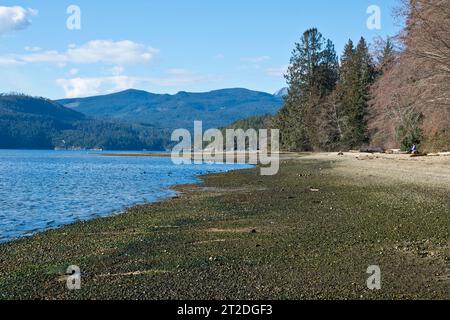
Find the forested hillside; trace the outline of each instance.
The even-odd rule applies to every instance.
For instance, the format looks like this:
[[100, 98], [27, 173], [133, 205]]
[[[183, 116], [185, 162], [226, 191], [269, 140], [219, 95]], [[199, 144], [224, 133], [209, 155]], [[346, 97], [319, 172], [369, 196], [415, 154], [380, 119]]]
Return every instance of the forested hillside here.
[[180, 128], [192, 129], [194, 121], [199, 120], [203, 121], [204, 128], [219, 128], [241, 119], [264, 114], [275, 114], [283, 104], [283, 100], [280, 96], [239, 88], [225, 89], [202, 93], [180, 92], [174, 95], [164, 94], [156, 94], [132, 89], [108, 95], [74, 99], [66, 99], [57, 101], [65, 106], [94, 118], [108, 118], [123, 121], [145, 123], [155, 127], [175, 129]]
[[271, 122], [272, 116], [270, 115], [264, 115], [260, 116], [256, 116], [240, 120], [237, 121], [229, 125], [222, 129], [242, 129], [245, 131], [249, 129], [253, 129], [257, 130], [261, 129], [265, 129], [269, 127]]
[[87, 119], [83, 114], [64, 107], [47, 99], [30, 97], [25, 95], [9, 94], [0, 96], [0, 148], [19, 149], [51, 149], [56, 147], [65, 148], [101, 148], [113, 150], [138, 150], [142, 149], [163, 150], [166, 146], [170, 137], [170, 133], [165, 131], [139, 125], [123, 124], [118, 122]]

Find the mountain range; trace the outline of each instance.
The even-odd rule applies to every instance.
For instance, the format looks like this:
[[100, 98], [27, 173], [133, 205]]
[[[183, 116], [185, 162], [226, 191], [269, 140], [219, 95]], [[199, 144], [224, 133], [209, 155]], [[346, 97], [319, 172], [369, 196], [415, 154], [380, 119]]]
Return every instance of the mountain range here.
[[225, 89], [202, 93], [180, 92], [174, 95], [164, 94], [156, 94], [132, 89], [117, 93], [107, 95], [84, 98], [58, 100], [57, 102], [68, 108], [75, 110], [93, 118], [112, 119], [136, 123], [141, 123], [158, 128], [172, 129], [179, 128], [192, 128], [194, 120], [202, 120], [205, 128], [216, 128], [223, 127], [238, 120], [254, 116], [269, 114], [275, 114], [284, 102], [281, 96], [239, 88]]
[[132, 89], [114, 94], [76, 99], [66, 99], [55, 101], [38, 97], [32, 97], [20, 94], [0, 94], [0, 148], [5, 149], [101, 148], [112, 150], [165, 150], [173, 144], [170, 140], [170, 135], [174, 128], [192, 129], [194, 120], [202, 120], [205, 128], [222, 128], [243, 119], [252, 119], [241, 123], [257, 123], [254, 117], [274, 115], [282, 104], [282, 98], [276, 95], [244, 89], [227, 89], [201, 93], [180, 92], [174, 95], [157, 94]]

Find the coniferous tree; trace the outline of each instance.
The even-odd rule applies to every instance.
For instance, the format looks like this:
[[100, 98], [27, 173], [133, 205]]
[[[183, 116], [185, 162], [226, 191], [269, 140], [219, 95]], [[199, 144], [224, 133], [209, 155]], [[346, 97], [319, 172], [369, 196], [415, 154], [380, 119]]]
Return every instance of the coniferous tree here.
[[322, 90], [322, 94], [318, 108], [318, 123], [316, 127], [317, 135], [317, 140], [315, 143], [316, 148], [327, 151], [334, 150], [339, 145], [340, 133], [337, 112], [334, 102], [334, 95], [333, 93], [336, 87], [337, 82], [339, 78], [339, 64], [337, 55], [335, 51], [334, 45], [329, 39], [327, 42], [326, 48], [323, 52], [323, 62], [321, 76]]
[[359, 146], [368, 142], [367, 121], [368, 105], [370, 98], [370, 89], [375, 79], [376, 72], [368, 46], [364, 38], [361, 38], [357, 46], [355, 53], [357, 71], [359, 71], [358, 76], [359, 81], [358, 84], [358, 99], [355, 111], [355, 129], [354, 140], [355, 146]]
[[274, 120], [274, 125], [281, 129], [282, 137], [281, 145], [284, 149], [301, 151], [319, 149], [328, 142], [328, 135], [324, 133], [324, 127], [331, 132], [335, 131], [328, 128], [333, 122], [328, 119], [324, 122], [321, 116], [328, 115], [324, 110], [328, 95], [334, 90], [338, 76], [338, 60], [332, 42], [324, 39], [317, 29], [313, 28], [306, 31], [295, 46], [286, 78], [289, 86], [289, 91], [284, 106]]
[[341, 137], [340, 135], [341, 146], [348, 149], [359, 147], [368, 141], [367, 132], [367, 123], [366, 118], [371, 85], [374, 81], [375, 71], [369, 51], [365, 40], [362, 37], [355, 49], [351, 39], [346, 45], [341, 59], [340, 78], [336, 92], [336, 105], [338, 121]]
[[379, 72], [382, 74], [387, 70], [391, 68], [395, 62], [397, 55], [394, 44], [390, 37], [388, 37], [384, 46], [380, 57], [378, 62], [379, 68]]

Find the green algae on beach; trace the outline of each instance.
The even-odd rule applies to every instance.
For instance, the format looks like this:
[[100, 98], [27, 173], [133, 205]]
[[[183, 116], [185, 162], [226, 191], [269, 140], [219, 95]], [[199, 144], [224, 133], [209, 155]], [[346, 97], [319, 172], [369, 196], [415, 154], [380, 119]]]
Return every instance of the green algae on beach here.
[[[154, 204], [137, 206], [118, 216], [79, 223], [0, 246], [0, 298], [5, 299], [298, 299], [446, 299], [450, 296], [449, 274], [450, 262], [450, 192], [445, 185], [425, 186], [405, 180], [394, 172], [396, 163], [392, 164], [392, 180], [378, 177], [375, 173], [389, 167], [390, 160], [361, 161], [333, 156], [308, 157], [283, 162], [278, 176], [260, 177], [255, 169], [206, 176], [203, 184], [179, 186], [180, 195], [170, 200]], [[64, 274], [69, 265], [80, 266], [82, 277], [81, 290], [67, 291]], [[377, 292], [367, 289], [367, 267], [379, 264], [382, 274], [382, 289]]]

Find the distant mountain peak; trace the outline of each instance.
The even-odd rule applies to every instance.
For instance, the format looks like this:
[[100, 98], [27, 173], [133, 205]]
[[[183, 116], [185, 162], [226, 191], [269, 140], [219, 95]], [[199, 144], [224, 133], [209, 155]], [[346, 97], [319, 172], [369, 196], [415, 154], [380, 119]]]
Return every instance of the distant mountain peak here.
[[281, 98], [282, 98], [288, 95], [288, 88], [286, 87], [283, 88], [274, 93], [274, 96]]
[[132, 89], [129, 89], [115, 93], [109, 94], [112, 95], [127, 95], [138, 96], [142, 96], [155, 95], [155, 94], [144, 90], [140, 90], [131, 88]]
[[119, 93], [150, 93], [144, 90], [142, 90], [131, 88], [129, 89], [128, 89], [118, 92]]

